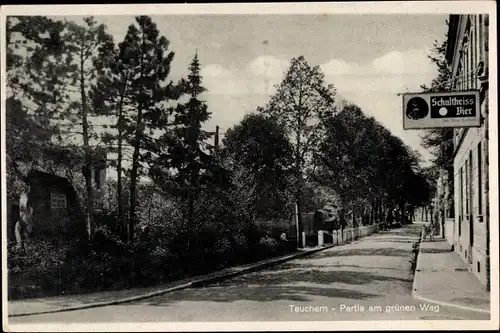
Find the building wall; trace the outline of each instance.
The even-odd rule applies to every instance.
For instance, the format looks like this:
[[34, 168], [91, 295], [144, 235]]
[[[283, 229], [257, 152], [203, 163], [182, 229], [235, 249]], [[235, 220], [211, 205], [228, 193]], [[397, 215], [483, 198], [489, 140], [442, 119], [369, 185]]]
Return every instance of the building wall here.
[[[482, 124], [480, 128], [455, 129], [454, 136], [455, 155], [454, 160], [454, 190], [455, 212], [454, 248], [468, 265], [470, 271], [474, 273], [483, 284], [487, 284], [487, 272], [486, 268], [487, 254], [487, 222], [488, 188], [487, 184], [488, 174], [488, 151], [487, 124], [488, 106], [487, 97], [488, 93], [487, 89], [481, 92], [481, 102]], [[453, 90], [480, 90], [482, 85], [485, 81], [481, 77], [487, 73], [488, 51], [485, 43], [488, 35], [485, 15], [461, 15], [456, 33], [456, 43], [451, 68], [454, 79]], [[481, 65], [484, 66], [483, 73], [478, 75]]]
[[455, 249], [470, 266], [471, 271], [475, 273], [482, 282], [486, 281], [485, 269], [486, 265], [486, 227], [485, 218], [486, 200], [488, 200], [487, 186], [485, 184], [485, 173], [486, 169], [483, 156], [487, 156], [484, 151], [487, 147], [485, 136], [485, 129], [484, 128], [472, 128], [467, 131], [461, 144], [454, 160], [455, 180], [455, 205], [456, 209], [455, 220], [457, 225], [454, 245]]
[[438, 223], [440, 237], [443, 237], [450, 246], [454, 246], [455, 232], [454, 234], [455, 228], [454, 207], [455, 203], [447, 201], [454, 199], [453, 189], [449, 187], [449, 183], [453, 181], [449, 179], [451, 175], [448, 175], [447, 170], [440, 170], [440, 174], [437, 183], [437, 188], [436, 195], [433, 201], [434, 201], [433, 208], [439, 210], [439, 214], [437, 214], [439, 220]]
[[451, 218], [446, 218], [445, 221], [445, 238], [447, 242], [450, 246], [454, 246], [455, 223], [455, 219]]

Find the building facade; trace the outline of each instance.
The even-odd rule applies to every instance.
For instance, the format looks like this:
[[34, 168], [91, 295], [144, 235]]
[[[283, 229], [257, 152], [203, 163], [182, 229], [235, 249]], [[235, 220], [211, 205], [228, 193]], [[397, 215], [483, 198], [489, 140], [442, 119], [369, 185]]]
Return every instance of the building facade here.
[[480, 92], [480, 101], [481, 123], [480, 127], [454, 129], [454, 153], [453, 157], [454, 179], [454, 224], [452, 229], [454, 250], [458, 253], [468, 265], [470, 271], [474, 273], [483, 284], [489, 290], [489, 247], [490, 237], [488, 173], [489, 166], [488, 135], [488, 53], [488, 34], [489, 24], [487, 15], [450, 15], [446, 56], [452, 74], [451, 91], [465, 91], [476, 90]]

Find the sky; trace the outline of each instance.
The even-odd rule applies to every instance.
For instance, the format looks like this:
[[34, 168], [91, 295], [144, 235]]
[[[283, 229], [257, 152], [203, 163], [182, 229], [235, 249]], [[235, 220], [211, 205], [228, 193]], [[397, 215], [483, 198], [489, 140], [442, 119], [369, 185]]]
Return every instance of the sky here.
[[[280, 82], [293, 57], [303, 56], [311, 66], [319, 65], [324, 73], [326, 82], [334, 85], [340, 96], [356, 104], [368, 115], [374, 116], [378, 121], [412, 148], [419, 150], [425, 160], [429, 158], [429, 152], [420, 146], [420, 130], [402, 130], [402, 98], [398, 93], [419, 91], [420, 84], [428, 84], [437, 74], [436, 68], [427, 58], [435, 40], [443, 40], [447, 30], [446, 21], [449, 15], [413, 14], [325, 14], [279, 15], [275, 14], [233, 15], [208, 15], [171, 15], [151, 16], [161, 34], [170, 41], [170, 50], [175, 53], [170, 78], [175, 81], [187, 75], [189, 64], [197, 51], [200, 60], [204, 86], [209, 90], [201, 96], [207, 103], [212, 116], [205, 128], [213, 130], [219, 125], [222, 133], [239, 122], [248, 113], [255, 111], [258, 106], [264, 106], [275, 90], [274, 86]], [[97, 21], [105, 24], [117, 43], [123, 40], [128, 26], [134, 22], [134, 16], [95, 16]], [[82, 18], [72, 16], [65, 19], [78, 21]]]

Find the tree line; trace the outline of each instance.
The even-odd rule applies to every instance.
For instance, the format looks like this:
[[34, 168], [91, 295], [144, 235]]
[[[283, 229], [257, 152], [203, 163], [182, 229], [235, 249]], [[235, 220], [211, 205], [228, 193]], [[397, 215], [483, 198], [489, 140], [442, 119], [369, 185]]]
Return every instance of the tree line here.
[[[372, 117], [368, 117], [352, 102], [340, 107], [333, 84], [327, 84], [319, 66], [310, 66], [303, 56], [291, 59], [290, 65], [269, 101], [228, 130], [220, 146], [211, 144], [214, 133], [205, 130], [204, 126], [213, 112], [203, 99], [204, 91], [200, 55], [194, 54], [185, 77], [175, 82], [169, 78], [176, 54], [150, 17], [140, 15], [129, 25], [124, 39], [116, 44], [104, 25], [89, 16], [79, 23], [39, 17], [9, 17], [7, 21], [7, 76], [8, 88], [6, 119], [8, 194], [13, 197], [22, 192], [27, 173], [38, 164], [50, 169], [62, 169], [77, 188], [85, 208], [87, 227], [94, 253], [98, 251], [102, 267], [109, 264], [109, 256], [114, 256], [117, 266], [125, 256], [132, 259], [133, 274], [145, 276], [146, 263], [164, 275], [176, 275], [170, 269], [176, 265], [187, 265], [189, 269], [208, 269], [236, 263], [261, 251], [276, 254], [277, 241], [255, 229], [255, 222], [294, 218], [302, 232], [304, 213], [327, 209], [328, 228], [334, 229], [384, 221], [387, 213], [397, 208], [403, 214], [411, 215], [414, 209], [428, 203], [431, 187], [426, 172], [419, 167], [419, 156]], [[92, 183], [92, 169], [101, 151], [116, 153], [117, 158], [107, 162], [117, 170], [117, 180], [108, 183], [112, 211], [99, 218], [95, 213], [97, 204]], [[145, 176], [152, 180], [153, 186], [143, 186], [139, 180]], [[110, 128], [98, 123], [95, 119], [105, 119]], [[131, 161], [130, 169], [124, 167], [126, 159]], [[75, 134], [82, 140], [68, 140]], [[93, 273], [97, 264], [88, 264]], [[97, 250], [109, 245], [111, 249]]]
[[329, 205], [331, 216], [325, 218], [330, 220], [329, 229], [335, 229], [385, 221], [387, 214], [397, 210], [409, 219], [416, 208], [426, 205], [430, 199], [431, 187], [424, 169], [420, 165], [420, 154], [406, 145], [372, 117], [367, 117], [359, 107], [352, 103], [346, 103], [341, 107], [335, 102], [336, 92], [333, 85], [326, 84], [319, 66], [311, 67], [302, 56], [291, 60], [291, 64], [276, 92], [267, 104], [248, 116], [238, 125], [229, 131], [224, 141], [224, 148], [234, 168], [251, 180], [245, 192], [255, 191], [262, 202], [253, 202], [255, 212], [262, 210], [261, 206], [266, 205], [269, 212], [279, 211], [270, 207], [281, 208], [281, 213], [295, 209], [299, 230], [303, 229], [301, 220], [304, 210], [317, 210]]
[[[137, 188], [140, 176], [147, 175], [172, 190], [175, 186], [189, 189], [181, 195], [191, 202], [205, 167], [211, 163], [205, 141], [210, 134], [202, 130], [202, 125], [210, 116], [206, 104], [197, 98], [203, 90], [199, 73], [200, 67], [197, 55], [193, 58], [187, 78], [174, 82], [168, 79], [174, 55], [169, 49], [169, 41], [159, 33], [155, 23], [148, 16], [139, 16], [129, 27], [123, 41], [116, 45], [103, 24], [99, 24], [93, 17], [84, 18], [83, 24], [65, 21], [57, 21], [44, 17], [15, 17], [9, 19], [7, 67], [10, 92], [8, 99], [8, 136], [10, 189], [16, 191], [15, 182], [26, 177], [26, 171], [41, 160], [64, 164], [71, 169], [80, 164], [85, 186], [85, 201], [87, 221], [90, 238], [94, 236], [95, 224], [93, 220], [94, 200], [92, 185], [92, 165], [100, 148], [117, 153], [117, 159], [112, 161], [117, 170], [117, 205], [120, 222], [128, 221], [127, 238], [132, 243], [136, 224]], [[123, 186], [125, 145], [132, 148], [131, 169], [126, 171], [129, 179], [128, 212], [124, 210]], [[106, 118], [114, 131], [107, 131], [91, 120], [97, 117]], [[72, 142], [66, 139], [73, 134], [81, 135], [81, 142]], [[163, 179], [168, 173], [159, 171], [175, 167], [178, 172]], [[168, 104], [185, 96], [189, 97], [187, 103]]]

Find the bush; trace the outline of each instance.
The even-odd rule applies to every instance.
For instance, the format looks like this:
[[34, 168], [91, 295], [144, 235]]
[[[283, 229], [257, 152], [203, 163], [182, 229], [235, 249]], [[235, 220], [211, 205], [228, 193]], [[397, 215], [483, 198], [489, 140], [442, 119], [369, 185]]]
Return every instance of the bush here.
[[17, 247], [14, 241], [8, 244], [8, 258], [7, 263], [8, 267], [9, 289], [9, 297], [14, 298], [23, 295], [31, 297], [35, 297], [46, 294], [51, 295], [57, 294], [61, 287], [60, 273], [59, 269], [64, 260], [65, 250], [60, 248], [56, 244], [49, 242], [42, 242], [31, 244], [27, 250]]
[[278, 242], [273, 238], [269, 236], [266, 236], [261, 238], [259, 242], [260, 248], [262, 254], [262, 258], [265, 258], [273, 256], [277, 251], [278, 246]]
[[245, 264], [274, 256], [287, 254], [296, 250], [296, 242], [277, 240], [282, 231], [278, 228], [260, 229], [251, 223], [249, 218], [230, 205], [224, 206], [221, 198], [205, 196], [199, 203], [197, 209], [202, 212], [191, 229], [196, 230], [188, 246], [188, 237], [186, 222], [182, 218], [176, 202], [171, 200], [165, 201], [150, 187], [142, 187], [139, 191], [145, 191], [138, 210], [139, 222], [135, 230], [135, 242], [131, 244], [126, 243], [126, 221], [120, 222], [116, 211], [109, 209], [102, 209], [93, 216], [96, 224], [94, 241], [90, 244], [74, 242], [61, 247], [56, 243], [40, 242], [27, 254], [13, 246], [9, 246], [9, 297], [24, 297], [43, 296], [145, 286], [204, 273], [238, 264]]
[[208, 251], [210, 253], [211, 253], [214, 258], [219, 263], [218, 266], [225, 266], [227, 265], [231, 255], [232, 249], [231, 242], [225, 237], [221, 237], [220, 239], [219, 237]]

